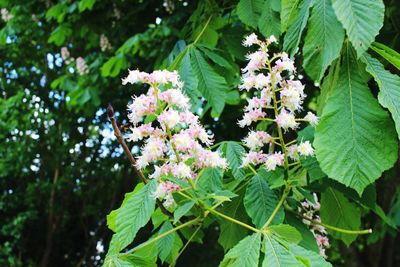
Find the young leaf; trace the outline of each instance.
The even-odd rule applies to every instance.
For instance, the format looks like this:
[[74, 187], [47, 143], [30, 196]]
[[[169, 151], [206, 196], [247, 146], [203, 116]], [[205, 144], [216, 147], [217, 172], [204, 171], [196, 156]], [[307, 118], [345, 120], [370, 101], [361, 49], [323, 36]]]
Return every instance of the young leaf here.
[[272, 5], [273, 0], [265, 0], [264, 5], [260, 18], [258, 22], [258, 26], [260, 31], [265, 37], [269, 37], [271, 35], [275, 35], [273, 36], [279, 37], [281, 33], [280, 17], [278, 12], [274, 11]]
[[338, 21], [331, 5], [331, 0], [318, 0], [315, 4], [312, 10], [312, 13], [309, 21], [307, 33], [304, 42], [303, 52], [304, 54], [304, 60], [303, 65], [306, 72], [314, 81], [319, 82], [322, 78], [326, 70], [333, 60], [337, 58], [340, 54], [340, 52], [344, 38], [344, 31], [340, 22]]
[[251, 26], [251, 27], [255, 28], [257, 27], [260, 16], [263, 9], [263, 5], [264, 1], [262, 0], [240, 0], [237, 6], [237, 14], [240, 20], [247, 25]]
[[152, 194], [156, 188], [155, 182], [150, 182], [138, 190], [125, 195], [125, 198], [120, 208], [111, 212], [107, 217], [108, 225], [115, 232], [113, 239], [115, 238], [115, 245], [119, 252], [132, 242], [138, 231], [141, 228], [149, 221], [154, 210], [155, 200]]
[[388, 115], [380, 106], [369, 90], [367, 84], [369, 78], [364, 69], [356, 59], [351, 47], [347, 43], [345, 50], [343, 64], [339, 75], [338, 82], [327, 102], [320, 122], [316, 129], [314, 144], [316, 155], [322, 169], [329, 177], [354, 189], [361, 195], [365, 187], [373, 182], [381, 176], [382, 172], [393, 166], [397, 158], [397, 139], [393, 124]]
[[[274, 192], [270, 189], [266, 181], [262, 176], [257, 174], [258, 175], [253, 176], [252, 180], [247, 188], [244, 200], [244, 205], [248, 214], [257, 228], [261, 228], [271, 215], [273, 211], [278, 203], [278, 199]], [[284, 211], [281, 207], [271, 223], [276, 224], [282, 223], [284, 218]]]
[[210, 65], [206, 61], [202, 55], [201, 52], [194, 48], [190, 50], [190, 55], [191, 65], [196, 76], [198, 80], [198, 89], [209, 103], [212, 108], [212, 115], [215, 117], [220, 115], [224, 107], [225, 103], [226, 92], [230, 89], [229, 88], [224, 78], [214, 71]]
[[359, 58], [368, 48], [374, 40], [379, 31], [383, 25], [385, 7], [382, 0], [332, 0], [333, 8], [337, 17], [345, 29], [348, 37], [353, 46], [357, 52]]
[[304, 1], [301, 5], [298, 13], [296, 18], [290, 26], [285, 36], [284, 41], [283, 47], [285, 51], [289, 51], [288, 52], [292, 57], [299, 45], [302, 34], [303, 31], [306, 25], [308, 20], [310, 7], [312, 6], [313, 2], [313, 0], [304, 0]]
[[372, 51], [373, 50], [389, 62], [398, 69], [400, 70], [400, 54], [389, 47], [383, 44], [376, 42], [374, 42], [371, 47]]
[[[336, 190], [330, 187], [328, 187], [326, 191], [321, 194], [321, 207], [320, 214], [322, 222], [337, 227], [350, 230], [359, 230], [361, 223], [361, 214], [360, 210], [358, 206], [348, 200], [343, 194]], [[331, 230], [329, 230], [329, 233], [336, 238], [340, 239], [348, 246], [358, 237], [355, 235], [345, 234]]]
[[385, 67], [376, 59], [372, 58], [368, 53], [364, 53], [361, 59], [366, 65], [366, 70], [373, 76], [379, 87], [380, 91], [378, 95], [378, 99], [381, 105], [388, 109], [391, 113], [396, 126], [397, 132], [400, 138], [400, 83], [400, 77], [391, 73], [383, 68]]
[[260, 255], [261, 235], [260, 233], [255, 233], [243, 239], [234, 247], [230, 250], [228, 252], [219, 266], [222, 267], [257, 267]]

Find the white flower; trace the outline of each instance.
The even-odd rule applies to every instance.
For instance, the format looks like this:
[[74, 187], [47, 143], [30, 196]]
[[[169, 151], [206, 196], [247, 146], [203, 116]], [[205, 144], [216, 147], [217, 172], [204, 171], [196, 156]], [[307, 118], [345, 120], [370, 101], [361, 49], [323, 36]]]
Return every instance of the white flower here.
[[179, 112], [173, 109], [168, 109], [170, 110], [165, 111], [161, 114], [158, 116], [158, 120], [161, 124], [164, 127], [168, 127], [166, 128], [171, 129], [175, 127], [180, 121], [180, 117]]
[[295, 129], [298, 127], [298, 123], [295, 120], [295, 119], [294, 115], [288, 112], [283, 108], [280, 113], [276, 118], [275, 120], [279, 127], [283, 128], [286, 132], [289, 129]]
[[313, 113], [312, 112], [308, 112], [306, 116], [303, 118], [308, 122], [309, 122], [312, 127], [316, 127], [317, 126], [319, 122], [319, 118]]
[[178, 178], [182, 178], [180, 179], [187, 178], [192, 178], [193, 173], [192, 172], [191, 168], [189, 166], [182, 162], [181, 162], [173, 166], [172, 167], [172, 174]]
[[268, 155], [268, 156], [265, 163], [266, 167], [266, 168], [268, 171], [275, 170], [277, 166], [282, 166], [284, 163], [284, 155], [280, 152], [275, 152], [274, 154]]
[[244, 45], [242, 46], [248, 47], [253, 46], [251, 45], [255, 44], [259, 42], [257, 35], [255, 33], [251, 33], [253, 34], [248, 35], [245, 39], [242, 44]]
[[265, 144], [269, 143], [272, 140], [270, 135], [265, 132], [261, 131], [251, 131], [245, 139], [243, 140], [244, 144], [252, 150], [256, 150], [256, 149], [261, 147]]
[[164, 101], [171, 105], [175, 105], [183, 109], [189, 109], [190, 107], [189, 101], [190, 103], [190, 101], [188, 97], [184, 95], [180, 89], [170, 89], [168, 90], [159, 94], [159, 98]]
[[277, 43], [278, 42], [275, 36], [273, 35], [271, 35], [267, 40], [267, 42], [271, 44], [272, 43]]
[[308, 141], [307, 141], [300, 143], [298, 146], [298, 151], [300, 155], [305, 156], [310, 156], [314, 155], [314, 149], [312, 147], [310, 142]]

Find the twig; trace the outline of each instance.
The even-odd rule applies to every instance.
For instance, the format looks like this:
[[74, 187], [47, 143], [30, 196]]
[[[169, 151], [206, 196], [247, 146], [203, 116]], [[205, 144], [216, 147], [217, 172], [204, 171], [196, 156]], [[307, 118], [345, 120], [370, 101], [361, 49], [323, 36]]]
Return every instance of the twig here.
[[[109, 104], [107, 110], [107, 114], [110, 121], [112, 125], [114, 131], [114, 135], [115, 135], [118, 141], [123, 148], [125, 154], [128, 158], [133, 168], [143, 183], [147, 185], [148, 181], [141, 171], [136, 167], [136, 161], [134, 157], [132, 156], [131, 152], [123, 138], [120, 130], [115, 119], [114, 112], [114, 110], [111, 104]], [[171, 218], [173, 218], [173, 216], [163, 205], [161, 201], [157, 199], [156, 202], [161, 211], [166, 215]]]

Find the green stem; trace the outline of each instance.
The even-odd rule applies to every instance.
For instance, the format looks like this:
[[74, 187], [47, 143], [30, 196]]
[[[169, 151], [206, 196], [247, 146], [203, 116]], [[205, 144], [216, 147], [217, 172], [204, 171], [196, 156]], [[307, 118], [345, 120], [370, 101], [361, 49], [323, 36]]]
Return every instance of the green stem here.
[[206, 22], [206, 23], [202, 29], [201, 31], [196, 38], [193, 43], [193, 45], [197, 43], [200, 39], [204, 33], [210, 22], [212, 18], [212, 15], [211, 15]]
[[247, 224], [230, 217], [213, 209], [207, 207], [203, 207], [208, 211], [227, 220], [237, 224], [241, 226], [257, 233], [259, 232], [259, 230]]
[[346, 234], [370, 234], [372, 233], [372, 229], [358, 230], [351, 230], [339, 228], [334, 226], [323, 223], [309, 218], [303, 215], [296, 212], [292, 209], [291, 208], [287, 208], [285, 209], [291, 212], [297, 216], [309, 221], [313, 224], [320, 225], [328, 229], [329, 229]]
[[249, 164], [248, 166], [251, 171], [255, 174], [257, 174], [257, 171]]
[[157, 241], [166, 236], [183, 228], [196, 223], [201, 219], [198, 217], [174, 228], [166, 232], [159, 235], [153, 239], [146, 242], [136, 247], [131, 249], [124, 253], [121, 254], [123, 255], [128, 255], [137, 251]]
[[170, 267], [176, 266], [175, 265], [178, 259], [189, 245], [190, 243], [196, 235], [201, 228], [202, 224], [199, 224], [199, 226], [197, 228], [187, 241], [183, 247], [180, 251], [176, 258], [174, 260], [169, 266]]
[[268, 219], [266, 223], [263, 225], [262, 229], [266, 229], [273, 220], [276, 215], [283, 204], [285, 200], [290, 192], [291, 189], [290, 186], [286, 186], [283, 194], [277, 205], [273, 211], [271, 215]]

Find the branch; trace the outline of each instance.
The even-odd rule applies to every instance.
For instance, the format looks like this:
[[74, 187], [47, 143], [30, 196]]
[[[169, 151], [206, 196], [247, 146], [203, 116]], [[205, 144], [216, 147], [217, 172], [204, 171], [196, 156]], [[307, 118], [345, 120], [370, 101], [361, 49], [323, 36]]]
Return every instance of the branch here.
[[[147, 185], [148, 181], [141, 171], [136, 167], [136, 161], [134, 157], [132, 156], [131, 152], [123, 138], [120, 130], [115, 119], [114, 112], [114, 110], [111, 104], [109, 104], [107, 110], [107, 114], [110, 121], [112, 125], [114, 131], [114, 135], [115, 135], [118, 141], [123, 148], [125, 154], [128, 158], [133, 168], [143, 183]], [[161, 201], [157, 199], [156, 202], [161, 211], [166, 215], [171, 218], [173, 218], [173, 216], [163, 205]]]

